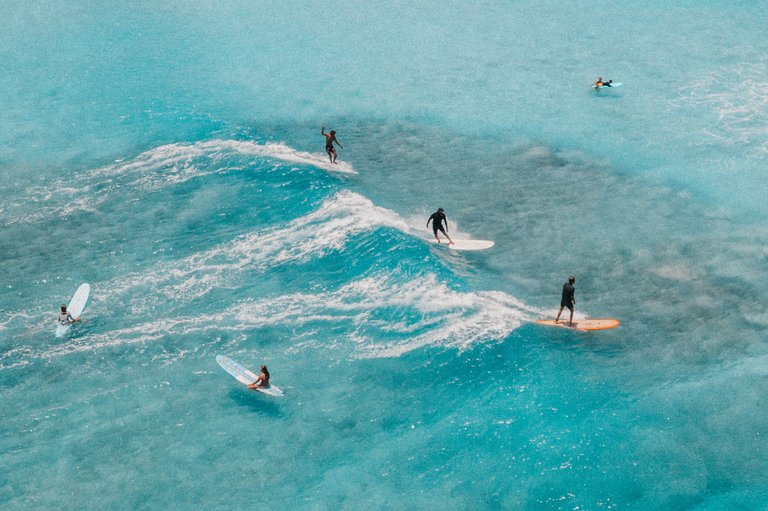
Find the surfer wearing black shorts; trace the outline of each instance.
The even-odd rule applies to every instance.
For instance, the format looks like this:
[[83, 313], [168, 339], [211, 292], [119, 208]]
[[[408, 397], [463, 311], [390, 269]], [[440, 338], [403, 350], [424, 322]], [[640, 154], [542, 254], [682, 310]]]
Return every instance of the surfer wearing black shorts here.
[[570, 275], [567, 283], [563, 285], [560, 307], [555, 320], [556, 324], [558, 321], [565, 306], [570, 310], [570, 317], [569, 324], [573, 324], [573, 317], [575, 302], [575, 287], [574, 289], [575, 277]]
[[[427, 228], [431, 220], [434, 236], [438, 243], [441, 243], [440, 239], [438, 235], [438, 231], [442, 232], [445, 235], [449, 242], [449, 245], [453, 243], [447, 232], [447, 218], [444, 212], [444, 208], [438, 208], [438, 210], [430, 216], [427, 222]], [[445, 222], [445, 226], [444, 228], [443, 222]]]
[[336, 138], [335, 134], [336, 134], [335, 130], [331, 130], [330, 133], [325, 133], [324, 126], [321, 129], [321, 133], [326, 139], [326, 145], [325, 149], [329, 157], [331, 163], [336, 164], [337, 154], [333, 144], [334, 142], [340, 146], [338, 147], [344, 148]]

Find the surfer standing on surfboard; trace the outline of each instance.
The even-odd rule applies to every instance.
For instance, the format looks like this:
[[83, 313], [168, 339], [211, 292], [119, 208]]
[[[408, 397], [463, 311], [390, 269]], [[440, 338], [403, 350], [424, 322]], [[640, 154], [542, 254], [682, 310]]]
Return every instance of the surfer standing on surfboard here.
[[560, 307], [554, 323], [558, 323], [560, 317], [564, 307], [567, 307], [570, 311], [570, 317], [569, 324], [573, 324], [573, 316], [575, 304], [575, 290], [574, 285], [576, 278], [572, 275], [570, 275], [567, 283], [564, 284], [563, 287]]
[[254, 389], [258, 387], [264, 388], [269, 387], [269, 380], [270, 376], [266, 365], [261, 365], [260, 368], [261, 373], [256, 380], [252, 383], [248, 385], [248, 388]]
[[330, 130], [330, 133], [325, 133], [324, 126], [321, 129], [321, 133], [326, 139], [326, 146], [325, 148], [328, 155], [331, 163], [336, 164], [337, 153], [333, 145], [334, 142], [340, 146], [338, 147], [344, 148], [336, 138], [335, 134], [336, 134], [335, 130]]
[[[451, 239], [447, 233], [447, 218], [445, 214], [443, 208], [438, 208], [438, 210], [430, 216], [427, 222], [426, 226], [428, 227], [431, 220], [434, 235], [438, 243], [441, 243], [440, 239], [438, 235], [438, 231], [440, 231], [445, 235], [449, 242], [449, 245], [453, 243]], [[443, 226], [443, 222], [445, 222], [445, 227]]]

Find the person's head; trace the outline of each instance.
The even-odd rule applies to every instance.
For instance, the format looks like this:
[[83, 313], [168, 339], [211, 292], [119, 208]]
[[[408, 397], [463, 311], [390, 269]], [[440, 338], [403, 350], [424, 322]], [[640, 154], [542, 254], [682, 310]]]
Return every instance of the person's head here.
[[572, 275], [570, 275], [568, 279], [568, 282], [572, 284], [575, 283], [576, 278]]
[[330, 135], [332, 135], [332, 136], [336, 134], [336, 131], [334, 130], [330, 130]]
[[268, 378], [269, 377], [269, 373], [266, 365], [261, 365], [260, 368], [261, 372], [265, 374]]
[[441, 207], [440, 207], [436, 210], [440, 213], [443, 213], [444, 211], [445, 210]]
[[65, 304], [61, 304], [60, 307], [61, 312], [67, 312], [67, 305]]

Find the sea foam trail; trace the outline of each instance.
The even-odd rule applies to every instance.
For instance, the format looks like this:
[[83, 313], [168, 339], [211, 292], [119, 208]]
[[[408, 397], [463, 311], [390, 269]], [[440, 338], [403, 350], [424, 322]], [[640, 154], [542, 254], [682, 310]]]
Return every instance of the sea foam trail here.
[[54, 217], [65, 218], [76, 212], [97, 212], [101, 205], [122, 193], [126, 187], [147, 191], [153, 191], [181, 184], [189, 180], [214, 174], [222, 174], [248, 170], [255, 159], [262, 163], [266, 160], [277, 166], [307, 165], [338, 174], [354, 175], [358, 173], [347, 161], [332, 165], [324, 154], [299, 151], [281, 142], [271, 142], [260, 144], [255, 142], [217, 139], [193, 144], [178, 143], [161, 146], [142, 153], [128, 161], [121, 161], [86, 172], [55, 180], [43, 186], [30, 187], [20, 197], [5, 204], [0, 211], [0, 219], [7, 225], [48, 221]]
[[[501, 339], [524, 322], [541, 316], [541, 312], [502, 292], [465, 293], [452, 290], [428, 273], [407, 282], [395, 282], [381, 275], [360, 279], [331, 292], [318, 294], [296, 293], [263, 300], [239, 302], [220, 312], [213, 311], [203, 316], [177, 316], [172, 312], [216, 289], [239, 287], [245, 273], [264, 272], [280, 264], [308, 261], [333, 251], [343, 251], [352, 236], [381, 227], [389, 227], [411, 235], [411, 227], [395, 212], [376, 206], [365, 196], [343, 189], [326, 199], [317, 209], [281, 227], [246, 234], [204, 251], [178, 260], [159, 263], [142, 273], [133, 273], [102, 282], [93, 282], [96, 292], [88, 316], [95, 317], [106, 313], [107, 304], [122, 303], [121, 308], [135, 318], [151, 316], [159, 301], [170, 306], [171, 315], [103, 333], [87, 333], [41, 353], [36, 347], [24, 346], [0, 356], [0, 369], [26, 365], [31, 359], [69, 354], [125, 344], [160, 342], [168, 335], [214, 335], [218, 332], [243, 332], [265, 326], [281, 325], [296, 329], [312, 323], [326, 324], [335, 329], [353, 326], [346, 337], [347, 344], [358, 357], [396, 356], [425, 346], [442, 346], [463, 349], [483, 340]], [[27, 332], [43, 335], [52, 330], [49, 310], [27, 313]], [[313, 328], [297, 336], [310, 344]]]
[[189, 172], [189, 166], [199, 159], [205, 159], [211, 168], [216, 169], [221, 165], [226, 166], [233, 156], [245, 156], [311, 166], [333, 172], [352, 175], [358, 173], [349, 162], [331, 164], [326, 155], [295, 150], [282, 142], [268, 142], [263, 144], [247, 141], [215, 139], [191, 144], [176, 143], [164, 145], [142, 153], [127, 163], [121, 162], [94, 170], [89, 173], [90, 177], [106, 175], [113, 176], [139, 171], [144, 172], [151, 170], [157, 171], [165, 169], [167, 173], [177, 173], [181, 175], [171, 182], [183, 181], [184, 174]]
[[[281, 264], [306, 262], [336, 251], [343, 251], [351, 237], [381, 227], [396, 229], [408, 235], [414, 235], [410, 226], [395, 212], [375, 205], [365, 196], [346, 190], [342, 190], [326, 199], [316, 210], [294, 220], [284, 226], [243, 234], [232, 240], [181, 259], [160, 262], [142, 272], [130, 273], [104, 281], [91, 282], [94, 289], [93, 300], [87, 315], [92, 318], [105, 314], [112, 304], [121, 303], [121, 308], [133, 315], [149, 314], [155, 309], [159, 301], [172, 308], [181, 307], [205, 295], [215, 289], [233, 289], [242, 285], [242, 277], [248, 273], [264, 273]], [[0, 330], [22, 329], [31, 336], [48, 335], [52, 331], [50, 307], [33, 310], [6, 313], [6, 321], [0, 324]], [[155, 332], [161, 337], [162, 329]]]
[[358, 173], [350, 163], [343, 161], [339, 161], [335, 164], [331, 163], [327, 155], [322, 153], [313, 153], [296, 150], [281, 142], [272, 143], [258, 144], [252, 142], [230, 141], [225, 141], [214, 141], [223, 145], [227, 145], [240, 153], [282, 160], [288, 162], [310, 165], [319, 168], [332, 172], [353, 175]]
[[[126, 300], [139, 295], [141, 299], [133, 298], [131, 302], [132, 313], [140, 313], [151, 307], [160, 294], [163, 298], [184, 302], [199, 298], [213, 289], [238, 286], [243, 272], [264, 271], [271, 267], [291, 262], [304, 262], [344, 248], [348, 239], [362, 232], [379, 227], [391, 227], [408, 233], [408, 227], [395, 212], [376, 206], [368, 199], [359, 194], [344, 190], [325, 200], [317, 210], [292, 221], [285, 227], [244, 234], [233, 240], [177, 261], [159, 264], [146, 272], [122, 276], [100, 286], [105, 292], [101, 299], [114, 302], [120, 296], [127, 294]], [[135, 293], [136, 288], [145, 288], [147, 293]]]
[[[334, 291], [316, 294], [294, 293], [267, 299], [241, 302], [203, 316], [169, 317], [103, 333], [86, 335], [43, 351], [16, 353], [20, 358], [15, 364], [24, 364], [29, 358], [48, 358], [136, 343], [161, 342], [167, 335], [202, 337], [212, 337], [222, 333], [245, 333], [261, 327], [282, 326], [290, 328], [296, 337], [286, 341], [286, 349], [339, 349], [358, 357], [396, 357], [417, 349], [432, 347], [467, 349], [478, 343], [503, 340], [513, 330], [539, 316], [541, 312], [502, 292], [459, 292], [438, 281], [434, 275], [429, 274], [404, 283], [396, 283], [386, 276], [367, 277], [350, 283]], [[329, 346], [314, 338], [317, 329], [325, 327], [343, 333]]]
[[[315, 210], [283, 226], [246, 234], [199, 253], [177, 260], [158, 263], [145, 272], [128, 274], [106, 281], [93, 283], [98, 292], [88, 313], [93, 317], [105, 313], [106, 304], [118, 303], [133, 317], [150, 317], [159, 300], [169, 306], [171, 315], [103, 333], [88, 333], [41, 352], [37, 347], [23, 346], [0, 357], [0, 369], [27, 365], [31, 359], [63, 355], [125, 344], [160, 342], [168, 335], [215, 335], [217, 331], [243, 332], [263, 326], [280, 325], [295, 329], [311, 323], [327, 324], [335, 329], [352, 328], [345, 338], [347, 346], [359, 357], [384, 357], [395, 356], [426, 346], [466, 348], [478, 342], [502, 338], [523, 323], [541, 315], [539, 311], [502, 292], [464, 293], [452, 290], [428, 273], [404, 283], [377, 276], [360, 279], [329, 293], [313, 294], [297, 293], [261, 301], [237, 303], [220, 312], [212, 312], [204, 316], [177, 316], [174, 312], [214, 289], [238, 288], [245, 273], [262, 272], [281, 264], [308, 261], [332, 252], [344, 250], [350, 237], [381, 227], [389, 227], [413, 236], [412, 227], [395, 212], [376, 206], [365, 196], [343, 189], [329, 197]], [[42, 335], [51, 329], [49, 310], [27, 314], [29, 332]], [[304, 346], [314, 344], [311, 339], [315, 326], [298, 335]]]

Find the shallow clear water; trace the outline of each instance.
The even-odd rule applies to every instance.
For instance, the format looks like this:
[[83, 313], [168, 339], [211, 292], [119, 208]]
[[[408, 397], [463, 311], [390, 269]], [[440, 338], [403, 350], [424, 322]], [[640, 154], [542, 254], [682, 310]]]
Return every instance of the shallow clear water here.
[[[763, 174], [768, 158], [768, 72], [765, 3], [628, 2], [315, 4], [138, 2], [128, 7], [91, 2], [68, 5], [43, 1], [11, 6], [0, 22], [2, 80], [0, 150], [0, 241], [2, 274], [0, 336], [0, 503], [4, 509], [206, 508], [365, 509], [754, 509], [764, 505], [768, 483], [764, 409], [768, 291], [760, 285], [768, 260]], [[575, 273], [579, 314], [621, 318], [619, 329], [587, 335], [536, 326], [531, 321], [552, 315], [567, 274]], [[276, 400], [247, 390], [215, 365], [219, 353], [253, 367], [265, 362], [286, 396]], [[460, 254], [428, 243], [427, 216], [439, 206], [446, 208], [453, 236], [496, 240], [493, 250]], [[53, 337], [57, 308], [84, 281], [94, 290], [83, 320], [63, 340]], [[321, 125], [338, 130], [341, 165], [333, 168], [322, 151]], [[620, 89], [594, 92], [588, 86], [599, 75], [625, 83]]]

